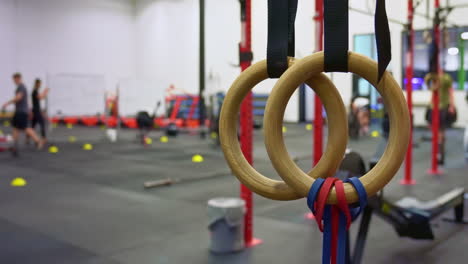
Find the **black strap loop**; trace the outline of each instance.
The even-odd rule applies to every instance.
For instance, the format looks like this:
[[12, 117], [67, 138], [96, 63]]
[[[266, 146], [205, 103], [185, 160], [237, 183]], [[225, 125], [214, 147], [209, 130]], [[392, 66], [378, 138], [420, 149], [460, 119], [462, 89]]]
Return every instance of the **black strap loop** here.
[[349, 30], [349, 19], [348, 0], [325, 0], [324, 3], [324, 57], [324, 68], [326, 72], [348, 72], [348, 54], [349, 46], [348, 42]]
[[295, 53], [295, 19], [296, 17], [298, 0], [268, 0], [268, 30], [267, 67], [269, 78], [278, 78], [288, 69], [288, 56], [294, 57]]
[[[325, 41], [324, 49], [325, 57], [324, 68], [326, 72], [348, 72], [348, 54], [349, 46], [348, 42], [349, 32], [349, 0], [324, 0], [324, 37]], [[388, 66], [392, 58], [391, 51], [391, 43], [389, 25], [386, 10], [386, 5], [385, 0], [377, 0], [375, 16], [375, 29], [378, 59], [378, 81], [380, 81]]]
[[380, 81], [384, 74], [392, 58], [391, 49], [391, 41], [389, 25], [386, 10], [386, 5], [385, 0], [377, 0], [376, 6], [375, 19], [375, 29], [377, 49], [378, 59], [378, 81]]

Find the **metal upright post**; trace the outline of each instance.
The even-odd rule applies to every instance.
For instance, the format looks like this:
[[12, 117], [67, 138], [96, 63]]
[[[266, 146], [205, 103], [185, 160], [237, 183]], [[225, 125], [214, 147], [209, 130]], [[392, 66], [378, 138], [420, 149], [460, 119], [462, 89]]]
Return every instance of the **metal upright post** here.
[[406, 155], [405, 166], [405, 174], [404, 178], [400, 183], [404, 185], [412, 185], [416, 183], [412, 176], [412, 167], [413, 145], [413, 102], [412, 95], [413, 85], [412, 81], [414, 72], [414, 30], [413, 26], [414, 12], [414, 7], [413, 0], [408, 0], [408, 35], [406, 59], [407, 64], [406, 67], [406, 86], [408, 109], [409, 109], [411, 126], [410, 133], [410, 141], [408, 146], [408, 150]]
[[[313, 125], [314, 123], [313, 132], [313, 167], [317, 164], [321, 158], [323, 153], [323, 127], [322, 104], [318, 95], [314, 95], [314, 101], [315, 109], [314, 118]], [[323, 0], [315, 0], [315, 17], [314, 17], [316, 28], [316, 51], [320, 51], [323, 50], [323, 22], [324, 24], [323, 15]]]
[[205, 102], [204, 98], [205, 84], [205, 0], [199, 0], [199, 28], [200, 26], [199, 33], [199, 123], [200, 135], [201, 139], [206, 139], [205, 122]]
[[[440, 99], [439, 96], [439, 88], [433, 91], [432, 101], [433, 105], [432, 112], [432, 148], [431, 167], [428, 173], [434, 175], [439, 175], [442, 173], [439, 169], [438, 163], [439, 147], [439, 134], [440, 122], [439, 115], [440, 117], [439, 106]], [[440, 12], [440, 0], [435, 0], [436, 15], [434, 29], [434, 39], [437, 46], [439, 48], [441, 43], [440, 32], [440, 18], [439, 20]], [[436, 62], [437, 73], [439, 80], [443, 72], [440, 63], [440, 51], [437, 47], [437, 53], [438, 51]]]
[[[323, 125], [322, 108], [322, 104], [320, 98], [316, 95], [314, 95], [314, 109], [313, 132], [313, 147], [312, 166], [315, 166], [320, 160], [322, 156], [323, 152]], [[314, 18], [315, 24], [316, 43], [315, 48], [317, 52], [323, 50], [323, 32], [324, 20], [323, 0], [315, 0], [315, 14]], [[316, 217], [310, 212], [305, 214], [305, 218], [313, 220]]]
[[[241, 105], [240, 126], [240, 142], [242, 151], [247, 161], [253, 166], [253, 118], [252, 91], [246, 97]], [[251, 0], [239, 0], [241, 7], [241, 43], [239, 44], [240, 66], [242, 71], [246, 70], [251, 65], [252, 59], [251, 34]], [[246, 202], [245, 227], [244, 237], [246, 246], [251, 247], [260, 244], [261, 240], [254, 238], [253, 233], [253, 196], [252, 191], [245, 186], [241, 184], [240, 193], [241, 191], [241, 198]]]

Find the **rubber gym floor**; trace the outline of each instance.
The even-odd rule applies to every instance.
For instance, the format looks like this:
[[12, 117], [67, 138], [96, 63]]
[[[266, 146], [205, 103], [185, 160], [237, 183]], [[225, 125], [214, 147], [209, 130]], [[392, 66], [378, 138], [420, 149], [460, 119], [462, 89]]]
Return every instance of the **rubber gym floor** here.
[[[50, 141], [58, 146], [59, 152], [52, 154], [23, 145], [20, 158], [14, 158], [8, 153], [0, 153], [0, 264], [48, 264], [57, 263], [76, 264], [115, 264], [120, 263], [139, 264], [208, 263], [319, 263], [321, 254], [321, 235], [315, 223], [304, 218], [307, 208], [305, 201], [283, 202], [272, 201], [255, 196], [255, 236], [263, 240], [263, 244], [236, 254], [217, 256], [209, 253], [209, 234], [207, 229], [206, 202], [213, 197], [238, 197], [239, 184], [227, 167], [220, 149], [209, 139], [202, 141], [197, 135], [183, 134], [163, 144], [158, 139], [162, 134], [156, 131], [151, 135], [155, 142], [146, 149], [136, 142], [136, 131], [122, 130], [118, 143], [107, 143], [104, 131], [98, 128], [77, 127], [70, 129], [58, 127], [50, 135]], [[425, 263], [466, 263], [468, 258], [467, 241], [468, 229], [463, 225], [458, 225], [438, 219], [433, 222], [437, 239], [433, 241], [417, 241], [398, 237], [390, 225], [374, 216], [365, 252], [364, 263]], [[442, 176], [428, 176], [425, 171], [429, 168], [430, 143], [418, 140], [430, 132], [423, 130], [416, 132], [415, 139], [419, 146], [414, 151], [414, 175], [418, 185], [401, 187], [402, 170], [385, 190], [385, 196], [395, 201], [408, 194], [423, 200], [433, 199], [457, 186], [468, 188], [467, 166], [464, 160], [461, 143], [463, 131], [453, 129], [448, 131], [447, 162]], [[286, 142], [292, 156], [298, 157], [298, 163], [304, 170], [311, 167], [312, 136], [302, 125], [287, 125]], [[255, 167], [263, 173], [277, 179], [264, 149], [261, 131], [255, 131]], [[363, 155], [367, 161], [372, 156], [380, 139], [371, 137], [349, 142], [350, 147]], [[143, 189], [143, 182], [166, 178], [189, 180], [172, 186], [147, 190]], [[23, 188], [11, 187], [10, 182], [19, 176], [28, 182]], [[202, 154], [204, 163], [191, 163], [194, 154]], [[83, 143], [93, 143], [93, 151], [82, 150]], [[68, 142], [70, 135], [78, 140], [73, 143]], [[444, 217], [453, 216], [451, 210]], [[194, 180], [200, 177], [207, 177], [202, 180]], [[5, 133], [9, 128], [2, 128]], [[353, 234], [357, 228], [355, 223]]]

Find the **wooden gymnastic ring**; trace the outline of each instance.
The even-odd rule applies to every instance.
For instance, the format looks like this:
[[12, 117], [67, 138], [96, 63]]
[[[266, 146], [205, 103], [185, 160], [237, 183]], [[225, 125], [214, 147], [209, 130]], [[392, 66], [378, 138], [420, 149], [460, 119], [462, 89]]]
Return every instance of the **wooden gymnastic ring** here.
[[[295, 200], [303, 197], [297, 193], [283, 181], [278, 181], [267, 178], [258, 172], [248, 163], [243, 154], [239, 143], [237, 131], [238, 119], [240, 107], [243, 100], [250, 91], [259, 83], [268, 78], [266, 61], [261, 61], [251, 66], [238, 77], [229, 90], [225, 97], [220, 116], [220, 138], [221, 146], [228, 164], [233, 172], [239, 180], [251, 190], [264, 197], [276, 200]], [[341, 129], [329, 130], [329, 138], [331, 143], [327, 144], [325, 155], [329, 159], [321, 159], [317, 165], [309, 174], [310, 177], [332, 176], [340, 164], [346, 150], [347, 134], [347, 118], [345, 108], [338, 91], [331, 81], [324, 74], [320, 74], [308, 79], [306, 83], [316, 91], [319, 97], [333, 101], [334, 107], [328, 112], [331, 117], [328, 122], [335, 127], [341, 127]], [[337, 155], [332, 157], [332, 152]], [[292, 60], [289, 61], [291, 66]]]
[[[402, 91], [390, 73], [386, 72], [381, 81], [377, 84], [377, 63], [366, 57], [349, 51], [349, 71], [362, 77], [374, 85], [382, 96], [389, 115], [391, 128], [387, 147], [378, 164], [367, 174], [360, 178], [369, 196], [373, 196], [379, 191], [392, 179], [399, 169], [405, 157], [409, 141], [410, 131], [410, 125], [409, 112]], [[283, 180], [301, 196], [307, 196], [314, 180], [302, 171], [292, 160], [288, 155], [284, 142], [281, 131], [284, 112], [289, 99], [297, 87], [307, 79], [322, 72], [324, 68], [324, 53], [320, 52], [299, 60], [286, 71], [278, 81], [273, 89], [267, 102], [264, 118], [265, 142], [268, 153], [273, 165]], [[345, 184], [345, 190], [348, 203], [354, 203], [358, 201], [358, 195], [353, 187], [349, 184]], [[331, 204], [336, 204], [336, 193], [333, 188], [327, 202]], [[338, 147], [340, 143], [329, 137], [329, 145]], [[342, 152], [332, 153], [334, 160], [342, 157]], [[330, 175], [320, 175], [325, 177]]]

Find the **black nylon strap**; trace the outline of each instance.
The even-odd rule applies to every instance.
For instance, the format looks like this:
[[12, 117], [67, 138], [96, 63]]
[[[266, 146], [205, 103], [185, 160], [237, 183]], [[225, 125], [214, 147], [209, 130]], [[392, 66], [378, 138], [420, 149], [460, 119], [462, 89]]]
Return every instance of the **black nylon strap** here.
[[390, 62], [392, 57], [391, 50], [391, 42], [389, 26], [386, 10], [386, 5], [385, 0], [377, 0], [376, 6], [375, 19], [375, 29], [376, 39], [378, 58], [378, 81], [380, 81], [386, 70]]
[[[324, 0], [324, 54], [325, 58], [324, 65], [325, 72], [348, 72], [348, 52], [349, 46], [348, 42], [349, 32], [349, 12], [348, 10], [349, 0]], [[381, 79], [392, 58], [391, 51], [391, 43], [389, 25], [386, 10], [386, 5], [385, 0], [376, 0], [375, 25], [375, 29], [378, 59], [378, 82]]]
[[267, 56], [267, 67], [269, 78], [278, 78], [288, 69], [288, 56], [294, 56], [295, 51], [295, 25], [294, 27], [298, 0], [268, 0], [268, 33]]
[[348, 53], [349, 47], [348, 43], [349, 27], [349, 21], [348, 0], [324, 0], [324, 55], [325, 59], [324, 64], [324, 68], [326, 72], [348, 72]]
[[288, 11], [289, 9], [289, 14], [288, 21], [289, 19], [288, 28], [289, 33], [288, 36], [288, 56], [291, 57], [295, 57], [295, 23], [298, 5], [298, 0], [289, 0], [289, 4]]

